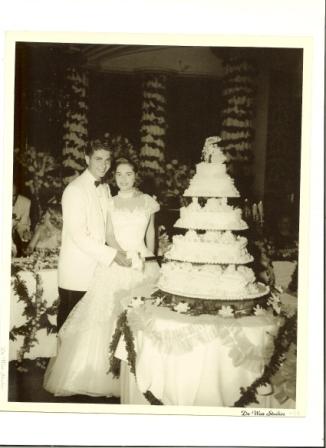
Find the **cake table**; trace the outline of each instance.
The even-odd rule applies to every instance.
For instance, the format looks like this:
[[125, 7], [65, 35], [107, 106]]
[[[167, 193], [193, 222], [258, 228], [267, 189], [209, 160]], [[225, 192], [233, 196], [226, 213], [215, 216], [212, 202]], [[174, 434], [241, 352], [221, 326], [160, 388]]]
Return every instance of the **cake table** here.
[[[135, 376], [130, 370], [130, 361], [131, 357], [129, 340], [127, 346], [124, 338], [120, 340], [115, 356], [122, 360], [121, 383], [121, 404], [151, 404], [144, 396], [149, 391], [154, 398], [167, 405], [232, 407], [240, 397], [240, 388], [250, 386], [261, 374], [273, 351], [273, 338], [277, 333], [281, 320], [269, 314], [258, 316], [250, 316], [237, 319], [210, 315], [192, 316], [184, 315], [146, 303], [128, 311], [127, 318], [133, 341], [134, 348]], [[281, 406], [273, 395], [273, 390], [267, 386], [258, 397], [259, 404], [254, 407], [276, 408]], [[294, 403], [289, 401], [285, 406], [294, 407]]]
[[[208, 137], [202, 152], [202, 161], [196, 165], [196, 172], [183, 195], [189, 202], [180, 209], [180, 216], [174, 225], [183, 232], [173, 236], [171, 248], [165, 253], [158, 283], [159, 290], [148, 301], [125, 312], [123, 323], [124, 329], [115, 356], [124, 361], [122, 369], [122, 403], [142, 404], [146, 402], [171, 405], [234, 406], [241, 395], [240, 388], [246, 388], [261, 376], [274, 351], [274, 340], [282, 320], [277, 314], [279, 303], [267, 285], [258, 283], [250, 264], [254, 259], [247, 250], [247, 239], [242, 232], [248, 227], [236, 202], [240, 195], [227, 171], [226, 158], [222, 150], [219, 137]], [[260, 393], [259, 407], [279, 407], [273, 401], [273, 390], [267, 386]]]

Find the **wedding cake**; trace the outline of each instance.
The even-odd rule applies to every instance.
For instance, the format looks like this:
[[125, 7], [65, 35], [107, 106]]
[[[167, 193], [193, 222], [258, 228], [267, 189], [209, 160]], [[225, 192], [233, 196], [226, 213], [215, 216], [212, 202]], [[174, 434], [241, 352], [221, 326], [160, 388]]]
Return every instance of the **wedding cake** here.
[[203, 161], [196, 165], [196, 172], [194, 176], [190, 181], [189, 188], [184, 191], [184, 196], [199, 197], [219, 197], [223, 198], [240, 196], [238, 191], [234, 185], [233, 179], [227, 174], [225, 162], [226, 158], [222, 151], [217, 145], [219, 137], [210, 137], [206, 139], [202, 153]]
[[180, 215], [174, 226], [186, 230], [185, 234], [175, 235], [172, 240], [172, 245], [165, 255], [165, 261], [161, 268], [159, 287], [162, 291], [185, 297], [218, 300], [245, 300], [264, 296], [269, 292], [268, 287], [257, 282], [253, 270], [245, 265], [253, 261], [253, 257], [248, 253], [247, 248], [248, 241], [245, 237], [234, 233], [248, 228], [242, 217], [241, 209], [228, 204], [228, 198], [235, 198], [240, 196], [232, 179], [227, 172], [225, 163], [226, 159], [219, 145], [221, 139], [217, 137], [210, 137], [206, 139], [202, 154], [202, 161], [196, 165], [196, 172], [184, 194], [184, 197], [192, 197], [190, 204], [181, 208]]

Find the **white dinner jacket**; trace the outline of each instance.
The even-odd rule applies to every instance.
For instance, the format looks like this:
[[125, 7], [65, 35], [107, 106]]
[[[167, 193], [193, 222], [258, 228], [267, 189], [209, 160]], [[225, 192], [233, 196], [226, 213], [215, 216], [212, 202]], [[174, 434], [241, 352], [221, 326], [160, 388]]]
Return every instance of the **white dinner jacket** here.
[[62, 235], [62, 240], [58, 268], [58, 281], [59, 287], [70, 290], [77, 291], [86, 291], [90, 284], [97, 264], [100, 263], [109, 266], [112, 262], [116, 254], [116, 250], [105, 245], [106, 229], [106, 223], [110, 193], [108, 186], [102, 185], [96, 187], [94, 184], [95, 179], [87, 168], [82, 174], [75, 179], [65, 188], [62, 199], [63, 224]]

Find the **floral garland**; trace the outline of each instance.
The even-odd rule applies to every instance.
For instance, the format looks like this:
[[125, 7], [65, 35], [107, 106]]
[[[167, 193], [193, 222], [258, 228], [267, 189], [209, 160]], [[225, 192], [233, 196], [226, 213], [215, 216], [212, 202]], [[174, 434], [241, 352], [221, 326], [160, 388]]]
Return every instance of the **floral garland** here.
[[[24, 314], [26, 318], [26, 322], [19, 327], [13, 326], [9, 333], [10, 340], [15, 341], [18, 336], [24, 336], [23, 344], [17, 354], [17, 360], [20, 365], [26, 353], [30, 351], [38, 341], [36, 336], [37, 330], [46, 329], [47, 334], [56, 333], [57, 329], [49, 320], [48, 316], [53, 316], [57, 314], [58, 299], [50, 306], [47, 305], [47, 301], [43, 298], [43, 288], [42, 279], [39, 273], [39, 269], [52, 268], [57, 267], [57, 251], [49, 250], [35, 252], [30, 258], [13, 260], [12, 267], [12, 287], [14, 292], [25, 305]], [[22, 270], [27, 270], [31, 272], [35, 280], [36, 286], [35, 292], [30, 295], [25, 281], [21, 279], [19, 273]]]
[[[128, 365], [129, 365], [131, 373], [133, 373], [136, 377], [136, 355], [134, 339], [133, 334], [128, 324], [127, 314], [128, 310], [126, 309], [119, 317], [117, 324], [116, 329], [113, 335], [111, 343], [109, 347], [110, 366], [109, 370], [117, 379], [120, 375], [120, 367], [121, 361], [114, 357], [114, 354], [117, 348], [120, 338], [123, 336], [126, 343]], [[142, 394], [144, 395], [151, 405], [162, 405], [163, 403], [154, 396], [149, 390]]]
[[87, 130], [88, 121], [87, 116], [88, 107], [86, 101], [88, 82], [87, 74], [72, 67], [68, 67], [66, 79], [67, 83], [66, 89], [67, 93], [65, 98], [66, 106], [63, 141], [63, 165], [65, 169], [64, 183], [67, 184], [77, 176], [85, 168], [84, 155], [84, 151], [86, 144], [88, 131]]
[[59, 172], [59, 164], [52, 155], [45, 151], [39, 151], [34, 147], [27, 144], [24, 149], [16, 148], [14, 151], [16, 161], [20, 163], [26, 169], [27, 177], [25, 184], [30, 190], [33, 200], [36, 204], [39, 220], [43, 213], [45, 204], [51, 199], [60, 195], [62, 188], [62, 181]]
[[255, 78], [256, 73], [254, 65], [248, 60], [236, 57], [230, 57], [224, 61], [225, 73], [223, 81], [223, 89], [222, 94], [224, 106], [222, 106], [221, 119], [221, 135], [226, 157], [227, 155], [227, 164], [229, 171], [237, 180], [237, 187], [241, 191], [243, 196], [252, 196], [252, 179], [253, 175], [252, 170], [252, 163], [253, 157], [252, 144], [254, 137], [253, 117], [255, 112], [255, 95], [256, 91]]
[[140, 165], [143, 172], [147, 175], [152, 177], [159, 173], [164, 173], [164, 163], [165, 141], [167, 126], [165, 115], [166, 111], [165, 107], [166, 103], [166, 77], [163, 75], [157, 75], [153, 74], [147, 76], [143, 83], [143, 96], [142, 113], [140, 127], [140, 138], [141, 142], [140, 155]]
[[280, 329], [274, 343], [274, 352], [269, 363], [265, 367], [263, 373], [260, 378], [256, 379], [249, 387], [240, 389], [241, 397], [234, 403], [234, 407], [245, 407], [252, 403], [258, 403], [256, 396], [259, 388], [270, 384], [279, 385], [283, 385], [283, 390], [278, 394], [277, 398], [284, 402], [289, 398], [295, 399], [295, 388], [296, 348], [297, 322], [297, 315], [296, 313], [289, 317], [285, 316], [285, 323]]
[[236, 57], [230, 57], [224, 61], [224, 65], [225, 75], [223, 81], [224, 87], [222, 92], [224, 100], [224, 107], [222, 111], [222, 128], [221, 135], [224, 146], [225, 152], [231, 162], [246, 161], [252, 161], [251, 144], [254, 138], [254, 133], [252, 120], [255, 110], [255, 93], [256, 89], [255, 82], [255, 67], [250, 61]]
[[164, 291], [159, 290], [152, 294], [152, 298], [156, 306], [166, 307], [173, 311], [183, 314], [194, 316], [207, 315], [218, 315], [227, 318], [240, 318], [244, 316], [255, 316], [264, 315], [272, 311], [275, 315], [279, 314], [281, 305], [280, 298], [277, 290], [273, 289], [273, 291], [266, 296], [254, 299], [244, 301], [202, 300], [195, 298], [182, 297], [177, 295], [168, 293]]
[[56, 326], [51, 323], [48, 318], [48, 315], [55, 315], [57, 311], [58, 301], [54, 302], [51, 307], [47, 307], [47, 301], [43, 299], [43, 286], [41, 277], [38, 273], [32, 272], [36, 282], [36, 291], [31, 294], [29, 294], [25, 281], [20, 278], [19, 273], [14, 273], [12, 277], [12, 286], [15, 293], [25, 305], [24, 314], [26, 317], [26, 323], [18, 327], [14, 326], [10, 331], [9, 336], [10, 340], [15, 341], [19, 335], [24, 336], [23, 344], [17, 354], [17, 361], [21, 364], [26, 353], [30, 352], [31, 348], [33, 348], [38, 341], [36, 334], [40, 329], [46, 329], [47, 334], [54, 333], [56, 332]]

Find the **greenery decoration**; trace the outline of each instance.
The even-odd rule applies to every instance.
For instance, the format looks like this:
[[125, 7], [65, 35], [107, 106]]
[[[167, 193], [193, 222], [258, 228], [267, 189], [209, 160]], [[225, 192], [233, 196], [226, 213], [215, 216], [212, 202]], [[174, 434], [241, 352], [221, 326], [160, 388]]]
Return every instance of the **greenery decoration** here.
[[74, 66], [69, 66], [66, 71], [65, 100], [65, 116], [63, 142], [63, 153], [64, 183], [67, 184], [81, 173], [85, 168], [84, 152], [87, 143], [88, 133], [87, 127], [88, 125], [87, 111], [88, 113], [87, 99], [88, 77], [86, 72]]
[[166, 116], [166, 75], [147, 74], [143, 82], [143, 96], [142, 113], [140, 127], [140, 139], [141, 143], [140, 154], [140, 166], [145, 175], [152, 177], [159, 173], [164, 173], [165, 147], [165, 143], [167, 127]]

